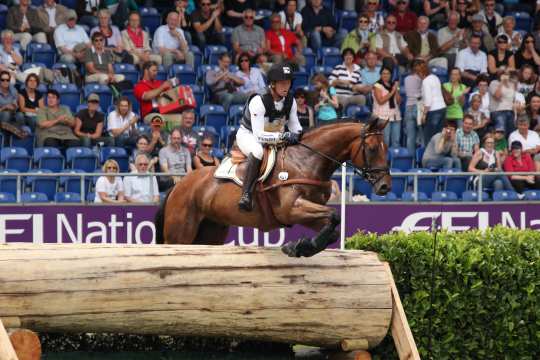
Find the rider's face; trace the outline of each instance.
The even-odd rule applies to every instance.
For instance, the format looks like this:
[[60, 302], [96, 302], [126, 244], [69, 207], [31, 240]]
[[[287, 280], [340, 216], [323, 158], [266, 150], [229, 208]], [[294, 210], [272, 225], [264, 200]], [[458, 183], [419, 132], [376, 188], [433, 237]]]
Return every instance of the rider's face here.
[[280, 81], [275, 82], [274, 89], [278, 96], [279, 95], [281, 97], [286, 97], [291, 86], [291, 80], [282, 80]]

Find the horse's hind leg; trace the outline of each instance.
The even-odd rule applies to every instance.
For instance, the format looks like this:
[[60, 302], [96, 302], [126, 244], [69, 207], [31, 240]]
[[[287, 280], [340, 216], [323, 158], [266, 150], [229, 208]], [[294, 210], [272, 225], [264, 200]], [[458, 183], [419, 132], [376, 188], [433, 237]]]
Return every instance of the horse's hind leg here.
[[291, 222], [296, 223], [304, 224], [315, 230], [320, 231], [313, 238], [303, 237], [298, 240], [286, 244], [281, 247], [282, 251], [289, 256], [294, 257], [299, 257], [303, 256], [308, 257], [312, 256], [325, 249], [339, 238], [339, 233], [334, 229], [340, 224], [340, 219], [333, 208], [315, 203], [299, 198], [295, 203], [290, 215]]
[[199, 225], [198, 231], [194, 242], [192, 243], [199, 245], [223, 245], [225, 242], [228, 234], [229, 226], [217, 223], [211, 220], [206, 218], [201, 221]]
[[165, 214], [165, 225], [164, 234], [165, 244], [193, 244], [196, 238], [199, 227], [203, 217], [198, 210], [184, 206], [180, 206], [180, 208], [167, 210]]

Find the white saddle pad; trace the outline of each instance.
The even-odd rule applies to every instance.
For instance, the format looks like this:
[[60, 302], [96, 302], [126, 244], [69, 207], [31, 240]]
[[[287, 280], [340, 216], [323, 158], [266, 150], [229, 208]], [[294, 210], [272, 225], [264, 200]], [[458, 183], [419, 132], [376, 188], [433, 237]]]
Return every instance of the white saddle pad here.
[[[214, 177], [220, 179], [231, 180], [240, 186], [242, 186], [243, 182], [237, 175], [236, 171], [239, 164], [233, 164], [231, 156], [227, 155], [222, 161], [214, 173]], [[258, 181], [263, 182], [267, 179], [271, 172], [275, 164], [276, 160], [276, 156], [277, 152], [275, 147], [271, 146], [268, 155], [268, 160], [265, 167], [263, 174], [259, 177]]]

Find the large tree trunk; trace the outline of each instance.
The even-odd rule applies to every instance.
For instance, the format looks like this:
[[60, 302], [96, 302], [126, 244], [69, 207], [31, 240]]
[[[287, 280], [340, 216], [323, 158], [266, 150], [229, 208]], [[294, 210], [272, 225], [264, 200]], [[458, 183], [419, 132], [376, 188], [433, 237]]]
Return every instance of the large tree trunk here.
[[20, 321], [21, 327], [37, 331], [66, 332], [107, 332], [203, 336], [226, 336], [329, 347], [337, 347], [344, 340], [373, 347], [381, 341], [388, 331], [392, 312], [390, 281], [383, 265], [375, 253], [356, 251], [327, 251], [308, 259], [291, 259], [276, 249], [198, 246], [115, 246], [93, 245], [0, 245], [0, 318]]

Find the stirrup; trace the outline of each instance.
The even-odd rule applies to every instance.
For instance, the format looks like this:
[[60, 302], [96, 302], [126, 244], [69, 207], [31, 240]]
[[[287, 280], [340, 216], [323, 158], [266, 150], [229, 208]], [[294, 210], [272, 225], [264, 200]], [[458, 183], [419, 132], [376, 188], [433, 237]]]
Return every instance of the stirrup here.
[[251, 194], [247, 192], [246, 192], [244, 193], [243, 193], [238, 203], [238, 206], [241, 211], [245, 211], [250, 212], [253, 210], [253, 203]]

